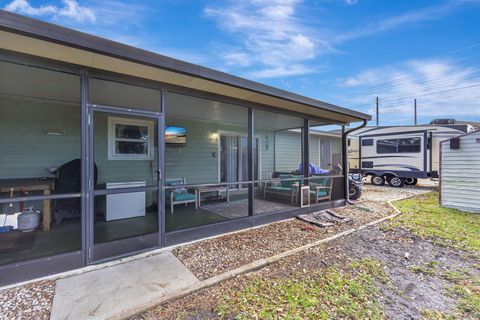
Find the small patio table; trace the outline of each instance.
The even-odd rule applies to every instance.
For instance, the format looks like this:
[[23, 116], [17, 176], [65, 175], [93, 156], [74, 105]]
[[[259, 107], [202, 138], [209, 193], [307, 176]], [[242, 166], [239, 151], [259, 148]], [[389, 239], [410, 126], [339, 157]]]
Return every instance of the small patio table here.
[[221, 197], [220, 196], [220, 192], [225, 192], [226, 202], [229, 203], [229, 192], [230, 190], [228, 186], [212, 186], [210, 187], [201, 187], [197, 188], [197, 193], [196, 191], [197, 197], [197, 207], [200, 208], [201, 206], [201, 195], [202, 193], [215, 192], [217, 193], [217, 198]]

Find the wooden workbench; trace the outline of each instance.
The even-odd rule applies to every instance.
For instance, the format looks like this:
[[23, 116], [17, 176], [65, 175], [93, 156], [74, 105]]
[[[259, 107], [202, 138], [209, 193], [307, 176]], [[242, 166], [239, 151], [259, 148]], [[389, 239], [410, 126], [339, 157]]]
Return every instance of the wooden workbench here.
[[[31, 179], [10, 179], [0, 180], [0, 194], [7, 193], [6, 197], [2, 196], [2, 198], [10, 197], [11, 188], [13, 188], [13, 192], [22, 192], [22, 194], [17, 196], [25, 196], [24, 192], [42, 191], [43, 195], [47, 196], [51, 194], [54, 189], [54, 179], [38, 179], [35, 178]], [[49, 231], [52, 220], [51, 200], [47, 199], [43, 201], [43, 208], [42, 212], [43, 218], [43, 231]]]

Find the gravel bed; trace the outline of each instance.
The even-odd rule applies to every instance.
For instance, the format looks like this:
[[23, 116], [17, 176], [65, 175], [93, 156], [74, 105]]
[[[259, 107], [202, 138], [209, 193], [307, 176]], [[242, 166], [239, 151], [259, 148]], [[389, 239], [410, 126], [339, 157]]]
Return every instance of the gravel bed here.
[[366, 201], [376, 201], [383, 202], [392, 200], [396, 200], [400, 198], [405, 198], [417, 195], [426, 193], [432, 191], [432, 187], [421, 187], [405, 186], [401, 188], [395, 188], [388, 186], [376, 186], [368, 184], [364, 184], [363, 193], [361, 197], [358, 202], [360, 203]]
[[55, 288], [55, 281], [40, 281], [21, 286], [0, 291], [0, 320], [25, 319], [49, 319]]
[[431, 191], [431, 188], [417, 187], [394, 188], [386, 186], [379, 187], [365, 184], [364, 192], [360, 200], [355, 205], [332, 209], [336, 213], [353, 218], [353, 222], [328, 228], [321, 228], [295, 219], [271, 224], [261, 227], [198, 242], [176, 248], [173, 252], [194, 274], [199, 280], [204, 280], [262, 258], [266, 258], [318, 240], [360, 225], [376, 220], [395, 213], [386, 201], [413, 196]]

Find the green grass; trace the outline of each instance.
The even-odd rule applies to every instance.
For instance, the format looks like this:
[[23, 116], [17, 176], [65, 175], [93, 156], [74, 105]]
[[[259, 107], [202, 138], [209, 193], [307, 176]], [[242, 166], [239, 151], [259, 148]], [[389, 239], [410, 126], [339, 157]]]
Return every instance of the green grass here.
[[225, 319], [233, 318], [238, 319], [332, 319], [336, 318], [351, 319], [382, 319], [384, 315], [382, 307], [378, 301], [379, 293], [377, 281], [389, 281], [377, 260], [369, 259], [364, 259], [352, 262], [344, 267], [334, 266], [323, 270], [319, 270], [311, 274], [307, 273], [287, 278], [273, 279], [256, 278], [247, 283], [243, 289], [228, 291], [217, 308], [217, 312], [220, 318]]
[[416, 273], [422, 273], [427, 275], [434, 276], [436, 275], [436, 270], [437, 262], [435, 261], [430, 261], [429, 263], [422, 265], [417, 265], [408, 267], [408, 269], [409, 269]]
[[480, 279], [472, 276], [464, 276], [453, 281], [454, 285], [449, 288], [450, 293], [458, 299], [454, 317], [458, 319], [480, 319]]
[[430, 239], [441, 245], [468, 250], [476, 254], [480, 254], [480, 214], [462, 212], [454, 209], [443, 208], [439, 205], [437, 192], [432, 192], [424, 195], [395, 202], [394, 204], [398, 209], [404, 213], [391, 222], [391, 227], [402, 227], [406, 228], [415, 234], [421, 237]]

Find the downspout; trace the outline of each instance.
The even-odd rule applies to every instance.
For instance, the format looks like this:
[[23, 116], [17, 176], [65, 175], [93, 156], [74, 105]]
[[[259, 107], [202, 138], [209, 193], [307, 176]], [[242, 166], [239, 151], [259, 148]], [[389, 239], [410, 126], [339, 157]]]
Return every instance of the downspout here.
[[343, 166], [342, 164], [344, 179], [345, 199], [347, 204], [352, 204], [354, 203], [350, 201], [349, 196], [349, 179], [348, 174], [349, 170], [348, 165], [348, 141], [347, 139], [349, 134], [360, 129], [365, 127], [368, 123], [368, 120], [363, 120], [363, 124], [359, 126], [345, 131], [345, 125], [342, 125], [342, 152]]

